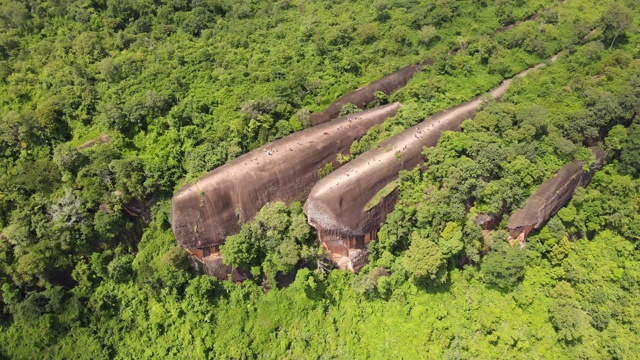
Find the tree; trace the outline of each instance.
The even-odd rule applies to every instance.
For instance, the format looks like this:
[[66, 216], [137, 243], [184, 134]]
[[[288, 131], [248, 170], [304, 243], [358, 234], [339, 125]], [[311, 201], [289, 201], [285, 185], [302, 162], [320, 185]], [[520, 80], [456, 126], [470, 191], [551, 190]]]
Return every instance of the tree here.
[[358, 27], [356, 31], [356, 40], [361, 44], [370, 44], [374, 42], [378, 38], [380, 31], [379, 27], [377, 23], [366, 23]]
[[448, 222], [444, 229], [441, 233], [438, 241], [438, 245], [441, 252], [444, 258], [447, 259], [454, 256], [462, 250], [464, 246], [462, 239], [462, 227], [458, 224], [454, 222]]
[[220, 252], [223, 258], [223, 262], [229, 266], [238, 267], [247, 266], [252, 264], [256, 261], [258, 254], [258, 249], [257, 244], [248, 239], [242, 234], [236, 234], [226, 238], [224, 245], [220, 246]]
[[599, 41], [592, 41], [582, 47], [582, 52], [586, 60], [590, 62], [596, 61], [600, 59], [601, 54], [604, 49], [604, 45]]
[[554, 301], [549, 307], [549, 318], [557, 332], [559, 338], [566, 343], [574, 343], [580, 341], [587, 331], [589, 324], [588, 315], [580, 309], [579, 304], [574, 300], [560, 298]]
[[46, 136], [52, 140], [63, 140], [70, 137], [70, 130], [66, 122], [63, 121], [64, 107], [64, 99], [60, 96], [53, 96], [40, 102], [35, 111], [35, 117], [39, 126], [39, 128]]
[[244, 266], [261, 265], [269, 280], [275, 284], [275, 276], [277, 272], [289, 273], [307, 252], [310, 229], [302, 212], [302, 205], [297, 202], [288, 207], [282, 202], [274, 202], [264, 206], [252, 220], [242, 224], [240, 234], [229, 236], [220, 248], [224, 263], [233, 267]]
[[361, 111], [357, 106], [351, 103], [346, 103], [341, 109], [338, 116], [340, 117], [345, 116], [351, 114], [357, 113]]
[[104, 51], [102, 47], [102, 43], [97, 33], [93, 32], [85, 32], [75, 37], [73, 44], [73, 49], [76, 54], [80, 57], [85, 57], [93, 61], [98, 60], [104, 56]]
[[110, 240], [115, 238], [122, 230], [124, 222], [120, 213], [108, 210], [107, 209], [103, 210], [101, 209], [95, 213], [93, 224], [94, 228], [101, 238], [105, 240]]
[[309, 110], [305, 109], [301, 109], [297, 111], [295, 115], [295, 119], [301, 124], [303, 128], [307, 128], [311, 126], [312, 126], [311, 117], [311, 113]]
[[118, 79], [122, 72], [122, 64], [110, 57], [106, 57], [100, 61], [97, 65], [100, 74], [103, 79], [109, 82], [114, 82]]
[[84, 163], [88, 159], [83, 155], [75, 148], [68, 143], [64, 143], [57, 146], [54, 150], [53, 161], [59, 168], [63, 172], [68, 172], [75, 175], [79, 169]]
[[147, 91], [145, 95], [145, 106], [150, 114], [152, 116], [156, 117], [164, 115], [171, 106], [169, 100], [165, 96], [154, 91]]
[[421, 28], [421, 29], [418, 34], [419, 39], [422, 44], [426, 46], [428, 46], [438, 39], [438, 34], [437, 30], [434, 26], [430, 25], [426, 25]]
[[266, 273], [269, 277], [272, 281], [278, 271], [287, 274], [294, 270], [295, 266], [300, 260], [301, 247], [293, 238], [288, 237], [283, 239], [277, 246], [267, 249], [267, 253], [263, 265]]
[[186, 32], [194, 36], [199, 36], [202, 31], [207, 28], [208, 24], [212, 22], [212, 17], [208, 11], [200, 7], [198, 7], [187, 13], [182, 22], [182, 29]]
[[635, 121], [628, 130], [628, 135], [624, 144], [620, 157], [620, 168], [622, 173], [636, 177], [640, 176], [640, 122]]
[[504, 243], [500, 243], [498, 248], [491, 251], [482, 259], [481, 267], [485, 275], [485, 281], [488, 283], [504, 290], [514, 287], [524, 276], [524, 268], [525, 252], [517, 247], [512, 247]]
[[114, 184], [116, 189], [121, 191], [126, 195], [124, 199], [128, 200], [132, 197], [140, 200], [145, 194], [145, 190], [143, 183], [145, 179], [144, 164], [140, 158], [136, 157], [114, 160], [109, 163], [109, 169], [112, 173], [114, 177]]
[[117, 282], [127, 282], [132, 274], [132, 267], [131, 267], [134, 257], [130, 254], [123, 255], [118, 254], [107, 266], [107, 271], [109, 278]]
[[372, 242], [381, 252], [388, 251], [393, 254], [398, 254], [398, 252], [406, 249], [409, 243], [409, 238], [413, 225], [410, 218], [414, 217], [416, 211], [414, 206], [404, 207], [406, 206], [397, 206], [391, 213], [387, 215], [386, 221], [378, 232], [378, 242]]
[[8, 1], [3, 3], [3, 4], [0, 8], [0, 20], [5, 26], [12, 27], [21, 27], [26, 30], [26, 24], [30, 17], [29, 11], [23, 3], [16, 1]]
[[34, 242], [35, 239], [30, 234], [28, 225], [22, 222], [12, 223], [5, 227], [0, 234], [3, 238], [2, 241], [7, 240], [11, 244], [15, 246], [26, 246]]
[[508, 0], [498, 0], [495, 12], [496, 17], [499, 19], [500, 24], [505, 25], [512, 23], [514, 18], [514, 5], [512, 1]]
[[443, 282], [446, 278], [445, 259], [437, 244], [430, 240], [420, 236], [415, 231], [412, 235], [412, 241], [403, 259], [403, 264], [406, 270], [420, 280], [434, 281], [439, 281]]
[[618, 2], [613, 2], [608, 5], [606, 10], [602, 15], [600, 20], [604, 28], [605, 34], [610, 38], [612, 37], [611, 43], [609, 49], [613, 46], [617, 38], [627, 30], [633, 21], [634, 14], [629, 8]]
[[628, 134], [627, 130], [624, 126], [620, 125], [615, 125], [609, 132], [605, 140], [605, 151], [611, 153], [611, 155], [618, 153], [623, 147], [628, 138]]

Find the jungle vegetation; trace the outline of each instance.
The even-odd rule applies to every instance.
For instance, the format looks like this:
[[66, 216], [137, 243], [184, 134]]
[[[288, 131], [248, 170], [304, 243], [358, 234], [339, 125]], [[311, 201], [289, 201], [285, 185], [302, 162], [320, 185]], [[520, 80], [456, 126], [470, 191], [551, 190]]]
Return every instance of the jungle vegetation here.
[[[1, 0], [0, 13], [0, 358], [102, 359], [107, 358], [418, 358], [473, 359], [481, 358], [634, 359], [640, 351], [640, 118], [640, 3], [636, 0], [395, 0], [391, 1], [213, 0], [53, 0], [45, 1]], [[308, 113], [322, 109], [340, 96], [410, 63], [435, 60], [403, 89], [379, 102], [400, 101], [405, 105], [398, 114], [351, 146], [352, 157], [436, 112], [486, 92], [501, 81], [560, 52], [559, 59], [523, 79], [515, 79], [501, 102], [487, 101], [474, 120], [465, 122], [462, 133], [446, 133], [434, 148], [424, 150], [427, 170], [402, 172], [399, 184], [400, 199], [370, 247], [370, 262], [359, 275], [328, 269], [299, 205], [270, 204], [221, 250], [231, 264], [250, 266], [257, 280], [236, 284], [195, 273], [185, 251], [177, 247], [169, 222], [170, 198], [177, 187], [247, 151], [308, 126]], [[599, 144], [607, 153], [607, 165], [520, 250], [505, 244], [504, 221], [545, 180], [575, 157], [590, 163], [588, 146]], [[484, 232], [472, 221], [478, 213], [504, 218], [494, 232]], [[289, 273], [296, 279], [288, 287], [276, 287], [275, 273]], [[263, 292], [260, 274], [268, 274], [272, 287]], [[531, 17], [535, 18], [496, 34], [496, 29]]]

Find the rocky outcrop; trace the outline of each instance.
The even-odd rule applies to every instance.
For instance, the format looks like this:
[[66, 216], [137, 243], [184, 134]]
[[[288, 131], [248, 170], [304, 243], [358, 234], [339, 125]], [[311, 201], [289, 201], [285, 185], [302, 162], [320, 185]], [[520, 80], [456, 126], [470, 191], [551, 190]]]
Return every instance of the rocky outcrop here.
[[[238, 221], [246, 221], [252, 218], [261, 207], [268, 202], [281, 200], [286, 202], [303, 199], [317, 178], [318, 169], [331, 162], [336, 168], [340, 165], [335, 161], [338, 153], [347, 153], [351, 143], [362, 136], [372, 126], [395, 114], [400, 104], [392, 104], [338, 119], [330, 124], [325, 124], [337, 117], [343, 106], [350, 103], [364, 109], [376, 100], [375, 93], [380, 91], [388, 95], [405, 86], [419, 70], [434, 64], [431, 59], [418, 64], [410, 65], [339, 98], [325, 110], [311, 115], [312, 125], [318, 125], [259, 148], [238, 158], [200, 178], [195, 184], [187, 184], [174, 195], [172, 206], [172, 227], [177, 241], [207, 273], [223, 279], [230, 275], [235, 282], [250, 276], [244, 272], [225, 266], [217, 249], [228, 235], [236, 233], [239, 229]], [[372, 187], [382, 194], [378, 199], [369, 199], [365, 205], [366, 220], [361, 227], [369, 230], [351, 234], [346, 239], [343, 232], [330, 230], [318, 232], [323, 244], [331, 252], [333, 261], [341, 267], [357, 271], [367, 262], [366, 244], [376, 237], [377, 228], [394, 205], [398, 192], [395, 186], [390, 186], [387, 180], [396, 178], [398, 170], [411, 168], [421, 162], [420, 149], [424, 146], [433, 146], [442, 130], [457, 130], [460, 122], [472, 115], [460, 107], [438, 114], [442, 119], [452, 117], [459, 120], [425, 124], [408, 130], [409, 138], [415, 130], [424, 144], [400, 139], [401, 150], [391, 142], [384, 143], [384, 153], [388, 153], [387, 146], [397, 150], [393, 153], [400, 165], [390, 166], [390, 175], [387, 169], [381, 169], [382, 176], [376, 176]], [[111, 142], [110, 138], [105, 135], [81, 145], [78, 149], [88, 148], [98, 143]], [[502, 32], [516, 25], [508, 25], [493, 32]], [[383, 155], [384, 161], [388, 161], [390, 157]], [[359, 197], [356, 191], [351, 197]], [[458, 49], [450, 51], [452, 56]]]
[[[329, 105], [324, 111], [311, 113], [311, 122], [314, 126], [328, 122], [337, 117], [344, 106], [350, 103], [362, 109], [376, 100], [375, 93], [379, 91], [384, 93], [388, 96], [406, 85], [413, 77], [418, 72], [427, 66], [433, 66], [434, 60], [428, 60], [415, 64], [404, 67], [391, 74], [385, 76], [361, 88], [342, 96]], [[509, 24], [494, 30], [493, 34], [502, 33], [518, 26], [526, 22], [535, 20], [541, 13], [537, 13], [532, 15], [524, 20]], [[457, 48], [450, 51], [448, 55], [454, 55], [460, 50]]]
[[187, 250], [195, 265], [196, 270], [204, 272], [210, 276], [213, 276], [219, 279], [228, 279], [234, 282], [240, 282], [252, 278], [251, 273], [247, 270], [235, 268], [224, 264], [222, 257], [217, 246], [206, 249], [187, 249]]
[[498, 224], [502, 218], [502, 213], [498, 214], [499, 215], [494, 216], [486, 214], [481, 214], [477, 215], [474, 221], [477, 225], [479, 225], [482, 230], [487, 231], [493, 230]]
[[356, 265], [352, 259], [362, 259], [367, 243], [376, 237], [375, 233], [388, 214], [393, 210], [398, 194], [394, 180], [398, 178], [399, 170], [411, 169], [423, 162], [422, 148], [426, 146], [435, 146], [442, 132], [449, 130], [458, 131], [461, 123], [472, 116], [482, 102], [479, 98], [472, 101], [439, 113], [425, 121], [387, 140], [376, 148], [364, 153], [320, 181], [313, 187], [304, 207], [309, 223], [316, 228], [321, 243], [328, 250], [331, 257], [337, 267], [357, 272], [367, 262], [361, 260]]
[[376, 236], [375, 232], [358, 236], [354, 236], [345, 239], [328, 231], [318, 232], [318, 239], [322, 247], [327, 250], [328, 255], [334, 266], [340, 269], [347, 269], [353, 272], [358, 272], [367, 264], [368, 254], [366, 247]]
[[267, 203], [275, 201], [283, 201], [287, 203], [305, 198], [314, 183], [318, 181], [318, 170], [331, 162], [335, 169], [341, 165], [335, 160], [339, 153], [348, 154], [351, 143], [361, 137], [373, 126], [394, 115], [401, 106], [401, 103], [394, 103], [337, 119], [335, 121], [303, 130], [247, 153], [212, 171], [192, 184], [185, 185], [174, 195], [172, 203], [172, 228], [179, 245], [195, 254], [200, 250], [215, 253], [215, 247], [224, 243], [225, 237], [239, 232], [239, 221], [248, 221]]
[[[399, 171], [411, 169], [423, 163], [422, 148], [435, 146], [443, 131], [459, 131], [462, 122], [474, 116], [482, 103], [481, 96], [455, 107], [439, 112], [421, 123], [387, 140], [374, 149], [367, 151], [320, 181], [313, 187], [304, 206], [304, 210], [310, 224], [317, 229], [319, 240], [328, 251], [336, 266], [356, 272], [366, 263], [366, 244], [375, 238], [377, 229], [393, 209], [398, 196], [397, 181]], [[488, 93], [497, 100], [504, 94], [511, 80], [507, 80]], [[530, 71], [544, 65], [540, 64], [517, 75], [523, 77]]]
[[583, 170], [584, 163], [578, 160], [574, 160], [560, 169], [556, 175], [540, 185], [532, 196], [528, 198], [524, 207], [515, 211], [508, 220], [507, 225], [510, 236], [510, 241], [513, 243], [517, 241], [523, 247], [527, 237], [531, 231], [539, 229], [554, 215], [563, 207], [568, 203], [578, 187], [584, 186], [590, 182], [596, 170], [602, 166], [605, 155], [603, 151], [596, 147], [592, 147], [591, 150], [595, 158], [595, 163], [587, 170]]
[[389, 75], [383, 77], [362, 88], [356, 90], [341, 97], [333, 102], [328, 108], [321, 112], [311, 113], [311, 119], [312, 125], [316, 126], [327, 122], [337, 117], [344, 106], [350, 103], [362, 109], [376, 100], [375, 93], [380, 91], [388, 95], [405, 86], [411, 80], [415, 73], [422, 69], [422, 65], [409, 65]]
[[78, 145], [77, 150], [83, 150], [89, 148], [90, 148], [96, 145], [101, 144], [111, 143], [112, 140], [110, 136], [106, 134], [103, 134], [96, 138], [91, 140], [87, 141], [79, 146]]

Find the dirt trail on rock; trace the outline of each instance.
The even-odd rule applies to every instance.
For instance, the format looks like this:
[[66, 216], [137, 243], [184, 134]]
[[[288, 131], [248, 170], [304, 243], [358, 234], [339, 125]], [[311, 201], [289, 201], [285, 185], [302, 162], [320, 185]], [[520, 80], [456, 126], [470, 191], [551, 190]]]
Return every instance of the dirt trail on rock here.
[[[443, 131], [459, 131], [461, 123], [467, 119], [472, 118], [482, 103], [481, 96], [450, 109], [442, 111], [380, 144], [377, 148], [367, 151], [320, 181], [312, 189], [304, 206], [309, 223], [317, 229], [320, 240], [331, 253], [333, 261], [343, 268], [358, 270], [348, 259], [356, 255], [360, 259], [367, 241], [375, 237], [375, 233], [389, 212], [393, 210], [398, 194], [397, 190], [388, 188], [398, 177], [399, 171], [411, 169], [423, 163], [422, 148], [435, 146]], [[510, 85], [511, 79], [507, 79], [487, 94], [499, 100]], [[539, 64], [515, 76], [524, 77], [531, 71], [545, 65]]]

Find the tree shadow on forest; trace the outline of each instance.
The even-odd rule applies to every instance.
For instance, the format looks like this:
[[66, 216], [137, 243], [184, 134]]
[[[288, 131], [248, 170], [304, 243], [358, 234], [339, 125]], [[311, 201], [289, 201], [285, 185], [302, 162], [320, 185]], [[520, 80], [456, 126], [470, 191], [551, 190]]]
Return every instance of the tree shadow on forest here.
[[447, 276], [444, 282], [438, 280], [434, 280], [423, 278], [418, 278], [414, 279], [414, 283], [419, 291], [430, 294], [442, 294], [450, 292], [452, 281], [450, 276]]
[[484, 286], [488, 289], [498, 292], [503, 295], [507, 295], [513, 293], [514, 290], [516, 290], [521, 281], [519, 281], [514, 285], [506, 287], [501, 287], [494, 284], [483, 282]]

